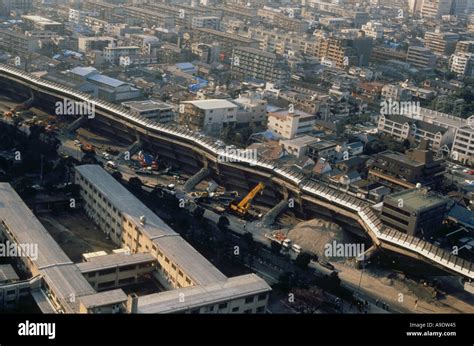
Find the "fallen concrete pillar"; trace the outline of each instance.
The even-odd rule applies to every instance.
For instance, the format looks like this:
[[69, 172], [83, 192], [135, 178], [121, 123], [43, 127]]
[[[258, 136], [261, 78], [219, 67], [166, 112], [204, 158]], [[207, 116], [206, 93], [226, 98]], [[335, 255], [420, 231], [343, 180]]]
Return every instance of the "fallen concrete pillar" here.
[[274, 223], [277, 217], [284, 211], [288, 208], [288, 202], [285, 198], [284, 200], [280, 201], [276, 206], [271, 209], [263, 216], [262, 221], [263, 226], [267, 227]]
[[375, 245], [373, 245], [363, 253], [359, 255], [356, 259], [355, 267], [358, 269], [362, 269], [365, 265], [370, 259], [378, 250], [379, 248]]
[[[142, 144], [140, 140], [138, 139], [127, 148], [127, 152], [129, 155], [129, 157], [131, 157], [135, 154], [140, 150], [142, 149]], [[125, 153], [122, 154], [125, 155]]]
[[73, 122], [68, 126], [68, 131], [72, 133], [73, 132], [74, 132], [82, 126], [87, 119], [87, 117], [83, 116], [81, 116]]
[[186, 182], [183, 186], [183, 190], [186, 192], [190, 192], [195, 186], [210, 174], [210, 169], [206, 167], [204, 167], [200, 170], [186, 181]]

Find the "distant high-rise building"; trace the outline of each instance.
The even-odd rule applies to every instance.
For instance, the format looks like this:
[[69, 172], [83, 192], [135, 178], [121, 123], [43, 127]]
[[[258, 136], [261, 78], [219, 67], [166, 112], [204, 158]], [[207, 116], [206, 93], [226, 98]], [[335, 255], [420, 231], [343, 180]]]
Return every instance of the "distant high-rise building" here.
[[413, 46], [408, 49], [406, 61], [415, 67], [420, 68], [430, 68], [435, 67], [436, 57], [429, 48]]
[[235, 73], [240, 74], [245, 77], [251, 77], [265, 81], [282, 84], [288, 81], [289, 77], [288, 66], [284, 60], [276, 54], [253, 48], [243, 47], [236, 47], [233, 52], [232, 69]]
[[421, 13], [423, 18], [440, 18], [441, 16], [450, 14], [452, 2], [452, 0], [423, 0], [421, 9]]
[[450, 70], [455, 73], [459, 75], [470, 76], [474, 76], [474, 53], [464, 53], [456, 53], [452, 55], [449, 62]]
[[449, 55], [453, 53], [457, 43], [459, 40], [459, 36], [457, 33], [445, 32], [441, 32], [439, 28], [434, 31], [426, 32], [424, 37], [425, 39], [425, 47], [429, 48], [435, 53], [441, 55]]

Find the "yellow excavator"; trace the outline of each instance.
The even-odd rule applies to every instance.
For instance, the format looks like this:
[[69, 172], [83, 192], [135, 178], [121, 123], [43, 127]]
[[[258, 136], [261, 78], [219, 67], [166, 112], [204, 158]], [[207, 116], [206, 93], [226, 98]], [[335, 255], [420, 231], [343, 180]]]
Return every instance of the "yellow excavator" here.
[[248, 216], [249, 209], [251, 205], [252, 200], [254, 199], [256, 195], [262, 192], [265, 187], [264, 183], [259, 182], [240, 202], [235, 201], [235, 200], [230, 203], [229, 205], [229, 209], [233, 212], [242, 217], [244, 217]]

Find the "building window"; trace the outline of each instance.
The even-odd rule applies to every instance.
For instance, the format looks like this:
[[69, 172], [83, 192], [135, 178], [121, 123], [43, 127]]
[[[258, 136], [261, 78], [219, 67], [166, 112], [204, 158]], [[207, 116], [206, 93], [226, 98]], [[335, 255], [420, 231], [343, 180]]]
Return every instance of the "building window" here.
[[265, 292], [264, 294], [260, 294], [258, 297], [258, 301], [261, 301], [266, 299], [267, 295]]
[[220, 309], [224, 309], [227, 308], [228, 304], [226, 303], [223, 303], [219, 304], [218, 308]]
[[265, 307], [263, 306], [259, 307], [256, 309], [257, 314], [258, 313], [263, 313], [265, 311]]
[[239, 311], [239, 307], [234, 307], [233, 309], [232, 307], [232, 312], [238, 312]]
[[252, 297], [247, 297], [245, 300], [245, 302], [246, 304], [253, 303], [254, 299], [253, 295]]

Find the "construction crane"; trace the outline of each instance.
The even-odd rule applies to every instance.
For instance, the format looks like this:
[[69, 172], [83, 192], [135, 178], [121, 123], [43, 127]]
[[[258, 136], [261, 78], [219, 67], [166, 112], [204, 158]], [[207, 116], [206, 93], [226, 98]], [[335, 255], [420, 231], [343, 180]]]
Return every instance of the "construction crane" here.
[[240, 202], [237, 203], [234, 199], [229, 205], [230, 210], [234, 212], [240, 216], [247, 216], [252, 200], [254, 199], [256, 195], [262, 192], [265, 187], [264, 183], [259, 182]]

